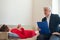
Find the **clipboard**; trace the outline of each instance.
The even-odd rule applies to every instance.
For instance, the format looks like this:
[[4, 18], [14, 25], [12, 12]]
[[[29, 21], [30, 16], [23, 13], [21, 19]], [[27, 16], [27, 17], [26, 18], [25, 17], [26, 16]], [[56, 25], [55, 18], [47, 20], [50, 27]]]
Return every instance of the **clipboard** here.
[[48, 26], [47, 21], [43, 21], [45, 22], [37, 22], [38, 27], [41, 29], [40, 34], [49, 34], [50, 32], [50, 30]]

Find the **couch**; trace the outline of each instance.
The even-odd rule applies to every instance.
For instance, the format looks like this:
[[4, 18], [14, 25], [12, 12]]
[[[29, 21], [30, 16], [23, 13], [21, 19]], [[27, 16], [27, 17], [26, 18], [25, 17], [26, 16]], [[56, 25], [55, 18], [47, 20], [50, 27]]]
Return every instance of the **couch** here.
[[[31, 38], [24, 39], [16, 38], [8, 38], [8, 33], [6, 32], [0, 32], [0, 40], [36, 40], [36, 39], [39, 34], [38, 30], [37, 32], [36, 30], [37, 35]], [[25, 29], [30, 30], [34, 30], [34, 27], [27, 25], [22, 25]], [[15, 28], [17, 26], [15, 25], [8, 25], [9, 28], [12, 29], [10, 28]]]

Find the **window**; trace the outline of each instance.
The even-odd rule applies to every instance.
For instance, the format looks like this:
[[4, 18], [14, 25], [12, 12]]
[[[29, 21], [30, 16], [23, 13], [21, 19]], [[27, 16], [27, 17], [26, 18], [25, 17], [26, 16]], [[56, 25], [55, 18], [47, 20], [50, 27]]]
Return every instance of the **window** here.
[[52, 0], [52, 13], [55, 14], [59, 14], [58, 11], [59, 10], [58, 7], [58, 0]]

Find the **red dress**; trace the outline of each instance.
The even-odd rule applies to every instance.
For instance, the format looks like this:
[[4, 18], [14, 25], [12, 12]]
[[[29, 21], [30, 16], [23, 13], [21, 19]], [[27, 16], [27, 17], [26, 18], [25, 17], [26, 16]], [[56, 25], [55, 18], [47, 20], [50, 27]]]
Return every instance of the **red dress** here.
[[21, 39], [30, 38], [36, 35], [35, 31], [33, 30], [24, 30], [24, 28], [22, 28], [19, 30], [15, 28], [11, 30], [12, 33], [16, 33]]

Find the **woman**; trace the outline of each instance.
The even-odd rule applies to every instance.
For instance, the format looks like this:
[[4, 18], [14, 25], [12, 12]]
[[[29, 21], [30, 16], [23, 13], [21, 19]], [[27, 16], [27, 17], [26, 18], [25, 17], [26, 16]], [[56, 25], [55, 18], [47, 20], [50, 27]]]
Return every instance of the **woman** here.
[[25, 30], [21, 25], [20, 23], [17, 27], [17, 28], [12, 29], [11, 31], [12, 33], [16, 33], [18, 36], [19, 34], [19, 36], [21, 39], [30, 38], [36, 35], [35, 31], [33, 30]]

